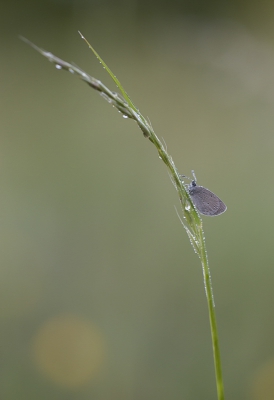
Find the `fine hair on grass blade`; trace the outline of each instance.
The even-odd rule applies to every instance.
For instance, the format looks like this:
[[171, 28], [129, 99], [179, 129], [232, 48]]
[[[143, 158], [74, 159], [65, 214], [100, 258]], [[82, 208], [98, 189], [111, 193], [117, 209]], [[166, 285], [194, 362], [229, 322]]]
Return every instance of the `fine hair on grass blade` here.
[[184, 183], [183, 176], [179, 174], [172, 158], [168, 153], [166, 144], [161, 142], [155, 133], [149, 120], [142, 115], [139, 110], [134, 104], [118, 79], [81, 33], [79, 32], [81, 36], [102, 64], [117, 86], [121, 93], [121, 95], [111, 90], [99, 80], [91, 76], [80, 68], [57, 57], [51, 53], [40, 48], [27, 39], [21, 37], [22, 40], [28, 44], [55, 65], [58, 69], [62, 69], [79, 76], [87, 84], [101, 94], [103, 98], [125, 116], [132, 119], [137, 123], [145, 137], [156, 147], [159, 157], [166, 165], [174, 186], [178, 194], [181, 205], [181, 210], [182, 216], [180, 219], [186, 231], [195, 252], [199, 256], [202, 267], [210, 324], [215, 372], [218, 400], [224, 400], [224, 391], [222, 373], [220, 352], [215, 310], [214, 300], [204, 234], [202, 220], [194, 205], [189, 192], [189, 186]]

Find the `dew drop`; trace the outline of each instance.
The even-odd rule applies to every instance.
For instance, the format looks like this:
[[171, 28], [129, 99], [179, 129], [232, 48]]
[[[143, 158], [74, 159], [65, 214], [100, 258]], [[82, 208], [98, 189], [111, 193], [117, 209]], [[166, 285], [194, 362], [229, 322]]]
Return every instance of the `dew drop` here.
[[55, 65], [56, 69], [61, 70], [62, 68], [62, 66], [58, 64]]
[[123, 118], [126, 119], [129, 117], [127, 115], [123, 115]]
[[185, 210], [189, 212], [191, 208], [190, 204], [188, 202], [185, 206]]
[[71, 68], [69, 68], [69, 72], [73, 74], [74, 72], [75, 71]]

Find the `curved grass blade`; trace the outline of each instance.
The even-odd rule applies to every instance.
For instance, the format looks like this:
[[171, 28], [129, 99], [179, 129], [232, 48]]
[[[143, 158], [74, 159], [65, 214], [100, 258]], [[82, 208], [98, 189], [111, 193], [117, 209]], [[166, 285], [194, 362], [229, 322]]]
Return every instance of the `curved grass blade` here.
[[129, 96], [118, 79], [113, 73], [107, 65], [96, 51], [87, 40], [79, 30], [78, 32], [83, 40], [85, 41], [88, 46], [92, 51], [94, 54], [102, 64], [117, 86], [121, 92], [124, 98], [128, 103], [134, 110], [136, 112], [140, 115], [139, 111], [133, 103]]

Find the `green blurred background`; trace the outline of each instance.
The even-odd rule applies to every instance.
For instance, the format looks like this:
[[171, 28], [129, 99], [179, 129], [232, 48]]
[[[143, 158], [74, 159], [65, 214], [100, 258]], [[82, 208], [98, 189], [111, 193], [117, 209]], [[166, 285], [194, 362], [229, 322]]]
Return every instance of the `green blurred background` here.
[[251, 1], [230, 1], [60, 0], [28, 1], [1, 1], [0, 12], [1, 51], [0, 186], [0, 349], [0, 399], [103, 400], [179, 400], [216, 399], [215, 381], [208, 316], [201, 267], [174, 210], [179, 202], [164, 165], [159, 159], [155, 149], [132, 121], [126, 120], [94, 91], [75, 77], [56, 69], [44, 58], [17, 38], [21, 34], [43, 48], [68, 61], [72, 61], [114, 89], [111, 80], [77, 33], [79, 28], [119, 78], [144, 115], [148, 115], [158, 136], [163, 137], [180, 173], [188, 175], [194, 168], [199, 183], [219, 195], [228, 206], [227, 212], [218, 218], [203, 218], [215, 295], [226, 395], [226, 399], [274, 400], [274, 265], [273, 258], [274, 192], [273, 177], [274, 157], [274, 4], [271, 0]]

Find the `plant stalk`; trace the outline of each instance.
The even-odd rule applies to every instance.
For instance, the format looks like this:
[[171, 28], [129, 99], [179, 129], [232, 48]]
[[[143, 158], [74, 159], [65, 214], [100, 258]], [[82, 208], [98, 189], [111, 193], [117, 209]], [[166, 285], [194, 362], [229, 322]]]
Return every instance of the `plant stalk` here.
[[206, 249], [205, 239], [202, 226], [202, 220], [193, 203], [189, 194], [187, 185], [185, 185], [171, 157], [168, 153], [166, 148], [159, 139], [155, 133], [150, 123], [140, 112], [135, 106], [117, 78], [111, 71], [101, 58], [80, 32], [81, 37], [85, 40], [89, 47], [101, 62], [120, 90], [123, 96], [116, 93], [107, 88], [102, 82], [89, 75], [79, 67], [67, 62], [40, 48], [26, 39], [21, 37], [21, 39], [27, 43], [44, 56], [59, 69], [63, 69], [77, 75], [91, 87], [99, 92], [110, 104], [114, 106], [126, 117], [135, 120], [146, 138], [154, 144], [162, 161], [166, 164], [170, 173], [174, 185], [178, 193], [182, 209], [183, 217], [181, 221], [188, 235], [195, 252], [199, 257], [201, 261], [208, 307], [214, 360], [218, 400], [224, 400], [224, 392], [220, 352], [213, 293]]

